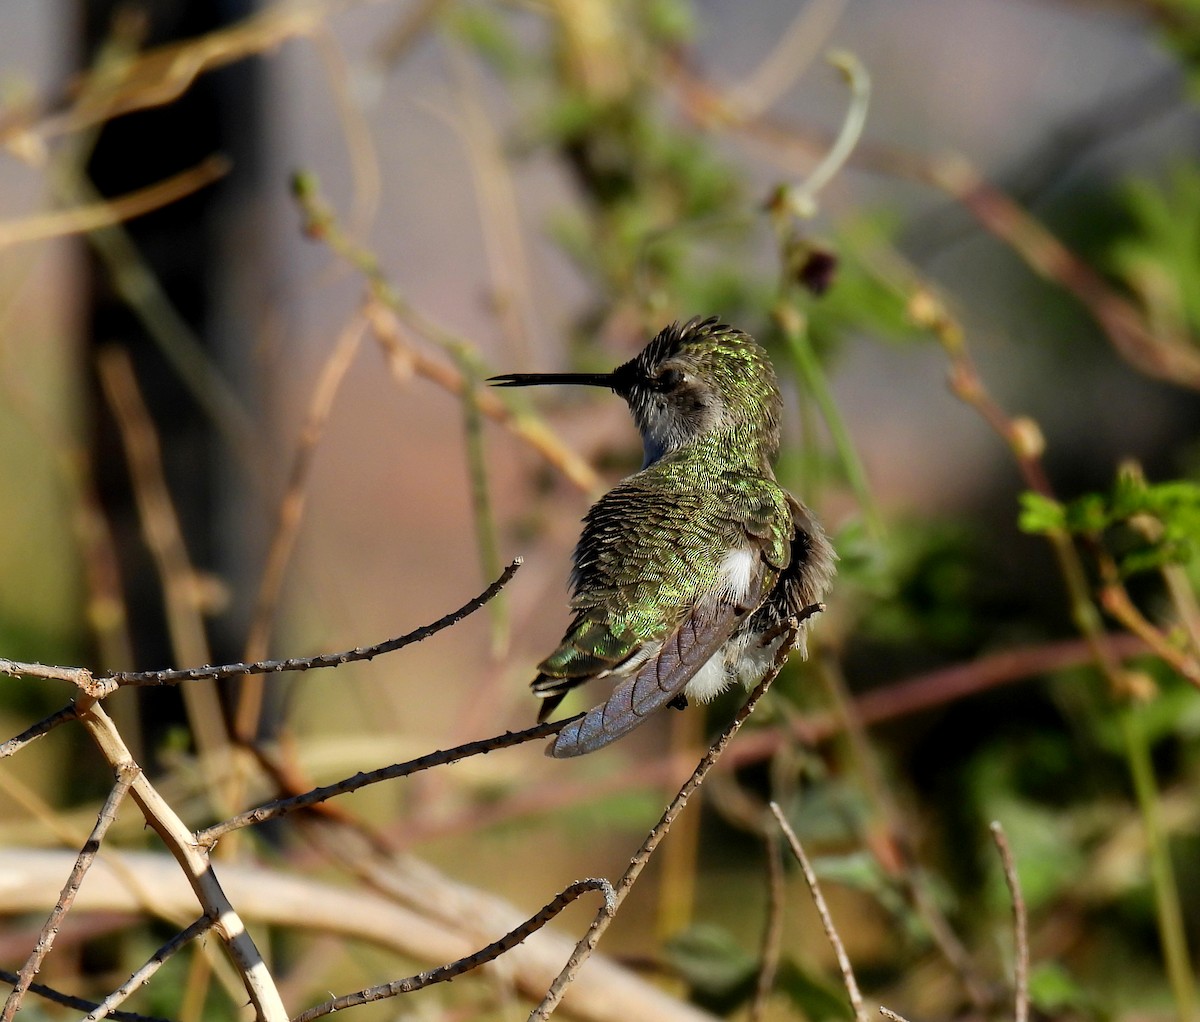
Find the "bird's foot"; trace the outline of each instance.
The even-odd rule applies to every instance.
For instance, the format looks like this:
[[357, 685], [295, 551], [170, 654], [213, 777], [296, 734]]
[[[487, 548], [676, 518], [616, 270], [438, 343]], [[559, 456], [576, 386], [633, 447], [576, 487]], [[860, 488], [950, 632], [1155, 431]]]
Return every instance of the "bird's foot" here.
[[679, 693], [668, 702], [667, 706], [677, 710], [683, 710], [687, 708], [689, 704], [686, 694]]
[[819, 613], [823, 612], [826, 608], [826, 604], [818, 602], [809, 605], [802, 609], [794, 619], [797, 624], [801, 623], [805, 621]]

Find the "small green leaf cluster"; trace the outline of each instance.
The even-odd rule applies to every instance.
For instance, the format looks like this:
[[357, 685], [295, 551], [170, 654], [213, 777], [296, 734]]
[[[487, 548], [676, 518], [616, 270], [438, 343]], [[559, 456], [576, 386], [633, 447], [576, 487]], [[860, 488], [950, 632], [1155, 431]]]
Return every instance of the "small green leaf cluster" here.
[[1158, 568], [1168, 564], [1187, 564], [1193, 559], [1200, 536], [1200, 484], [1184, 479], [1151, 484], [1130, 472], [1121, 472], [1109, 494], [1088, 493], [1068, 502], [1061, 502], [1034, 492], [1025, 492], [1021, 498], [1020, 528], [1029, 533], [1044, 534], [1061, 531], [1077, 536], [1099, 538], [1119, 528], [1123, 547], [1118, 566], [1127, 575]]

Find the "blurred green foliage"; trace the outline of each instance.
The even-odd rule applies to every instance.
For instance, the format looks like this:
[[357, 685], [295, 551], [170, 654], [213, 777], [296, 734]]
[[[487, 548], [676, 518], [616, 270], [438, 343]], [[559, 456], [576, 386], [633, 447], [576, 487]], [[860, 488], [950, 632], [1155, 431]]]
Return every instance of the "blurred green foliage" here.
[[1079, 536], [1098, 538], [1119, 531], [1119, 564], [1124, 575], [1152, 570], [1168, 564], [1190, 565], [1193, 561], [1200, 538], [1200, 483], [1182, 479], [1151, 485], [1134, 472], [1121, 472], [1109, 494], [1088, 493], [1064, 504], [1031, 491], [1021, 495], [1020, 527], [1028, 532], [1044, 534], [1059, 530]]

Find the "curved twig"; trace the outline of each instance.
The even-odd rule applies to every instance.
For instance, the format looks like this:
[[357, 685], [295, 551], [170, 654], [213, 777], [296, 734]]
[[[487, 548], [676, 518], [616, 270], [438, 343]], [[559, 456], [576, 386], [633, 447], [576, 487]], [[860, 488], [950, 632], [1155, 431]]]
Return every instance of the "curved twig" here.
[[213, 925], [213, 920], [203, 915], [155, 951], [143, 965], [132, 973], [126, 981], [114, 990], [100, 1003], [92, 1007], [82, 1022], [98, 1022], [106, 1018], [120, 1017], [123, 1013], [116, 1008], [148, 981], [169, 958], [192, 941], [205, 934]]
[[310, 1022], [339, 1010], [418, 990], [436, 983], [449, 981], [497, 958], [522, 942], [556, 916], [569, 904], [585, 893], [595, 890], [603, 891], [607, 906], [615, 896], [610, 882], [604, 878], [586, 878], [572, 883], [535, 914], [501, 938], [473, 954], [443, 966], [407, 978], [368, 988], [336, 998], [303, 1012], [292, 1022]]
[[777, 803], [771, 801], [769, 806], [801, 868], [826, 934], [834, 950], [839, 967], [857, 1022], [868, 1022], [863, 998], [842, 940], [834, 924], [814, 870], [798, 838]]
[[87, 872], [98, 854], [101, 842], [115, 818], [121, 804], [140, 772], [135, 763], [116, 763], [117, 779], [99, 813], [94, 827], [80, 852], [58, 899], [40, 931], [34, 948], [23, 965], [0, 1014], [0, 1022], [10, 1022], [20, 1008], [25, 994], [53, 946], [63, 920], [70, 909]]
[[[94, 700], [105, 698], [120, 687], [137, 687], [169, 685], [187, 681], [230, 678], [247, 675], [309, 670], [371, 659], [421, 641], [469, 616], [493, 598], [511, 579], [524, 561], [517, 556], [488, 588], [459, 608], [431, 623], [406, 634], [375, 645], [305, 658], [295, 658], [139, 672], [118, 672], [97, 678], [87, 669], [19, 662], [0, 658], [0, 674], [19, 675], [69, 681]], [[66, 715], [60, 721], [57, 714], [36, 726], [51, 728], [71, 717]], [[26, 739], [27, 732], [10, 741], [27, 741], [40, 736], [35, 734]], [[0, 745], [0, 757], [12, 754]]]
[[[77, 718], [79, 710], [76, 704], [72, 703], [52, 714], [0, 745], [0, 759], [7, 758], [60, 725]], [[39, 666], [37, 665], [13, 665], [13, 662], [0, 660], [0, 673], [10, 673], [19, 674], [28, 672], [17, 670], [10, 672], [5, 669], [6, 665], [19, 666]]]
[[[57, 1004], [83, 1011], [93, 1011], [99, 1006], [96, 1002], [59, 991], [40, 983], [34, 982], [29, 985], [29, 992]], [[120, 1022], [169, 1022], [159, 1017], [124, 1011], [113, 1011], [106, 1016]], [[6, 969], [0, 969], [0, 980], [12, 984], [17, 982], [18, 974]]]
[[990, 828], [994, 842], [998, 850], [1013, 909], [1015, 954], [1014, 975], [1015, 1001], [1014, 1022], [1027, 1022], [1029, 1014], [1029, 995], [1028, 984], [1029, 962], [1028, 933], [1026, 906], [1020, 886], [1014, 859], [1005, 831], [999, 821], [992, 821]]
[[199, 832], [195, 836], [195, 843], [203, 848], [211, 848], [224, 834], [321, 803], [333, 796], [352, 792], [377, 782], [406, 776], [420, 771], [553, 735], [581, 715], [541, 724], [523, 731], [511, 732], [471, 742], [446, 750], [439, 750], [411, 760], [356, 774], [332, 784], [315, 788], [300, 795], [275, 801], [245, 812]]

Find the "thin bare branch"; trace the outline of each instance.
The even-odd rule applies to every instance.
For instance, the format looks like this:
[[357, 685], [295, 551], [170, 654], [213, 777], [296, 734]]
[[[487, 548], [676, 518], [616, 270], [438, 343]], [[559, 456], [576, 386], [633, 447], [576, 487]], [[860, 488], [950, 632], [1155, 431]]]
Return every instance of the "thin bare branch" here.
[[[64, 993], [40, 983], [34, 982], [29, 985], [28, 992], [58, 1004], [86, 1012], [97, 1009], [97, 1002]], [[108, 1016], [118, 1022], [169, 1022], [157, 1016], [148, 1016], [133, 1012], [115, 1011]], [[0, 969], [0, 980], [14, 985], [17, 981], [19, 974], [5, 969]]]
[[131, 792], [147, 822], [168, 848], [185, 875], [206, 916], [214, 921], [214, 927], [239, 975], [253, 1005], [259, 1022], [287, 1022], [288, 1014], [280, 998], [272, 976], [238, 913], [224, 892], [204, 850], [197, 846], [191, 833], [173, 809], [138, 768], [115, 725], [98, 703], [81, 711], [80, 720], [107, 761], [116, 769], [125, 767], [137, 770]]
[[130, 220], [167, 205], [195, 192], [223, 177], [230, 170], [228, 159], [214, 155], [194, 167], [150, 186], [113, 199], [79, 206], [69, 209], [43, 213], [25, 218], [0, 222], [0, 249], [20, 244], [90, 231]]
[[[486, 387], [477, 387], [478, 380], [489, 375], [480, 359], [477, 347], [411, 306], [388, 280], [374, 252], [356, 243], [346, 232], [321, 192], [314, 175], [299, 172], [293, 179], [293, 193], [304, 217], [303, 230], [308, 236], [324, 243], [366, 277], [372, 301], [366, 307], [377, 337], [393, 360], [393, 367], [402, 367], [406, 373], [416, 372], [462, 399], [472, 388], [479, 412], [509, 429], [565, 475], [576, 487], [593, 494], [600, 484], [594, 470], [531, 413], [513, 414], [506, 403]], [[453, 357], [456, 366], [429, 357], [405, 340], [400, 321]], [[475, 371], [465, 372], [466, 365]]]
[[[785, 622], [782, 652], [732, 720], [712, 744], [633, 857], [615, 886], [613, 896], [597, 914], [542, 1000], [529, 1016], [529, 1022], [544, 1022], [554, 1011], [614, 918], [621, 904], [674, 821], [683, 810], [691, 796], [703, 783], [705, 778], [783, 667], [798, 626], [795, 621]], [[816, 613], [817, 607], [805, 609], [809, 613]]]
[[56, 903], [41, 930], [34, 948], [21, 969], [17, 980], [0, 1013], [0, 1022], [11, 1022], [42, 963], [52, 948], [63, 920], [73, 904], [80, 887], [99, 850], [101, 842], [116, 817], [117, 811], [140, 771], [135, 763], [114, 764], [117, 779], [100, 811], [92, 831], [80, 852]]
[[827, 936], [834, 950], [843, 979], [857, 1022], [867, 1022], [868, 1018], [863, 999], [843, 943], [833, 921], [815, 873], [799, 840], [777, 803], [771, 802], [769, 806], [801, 868]]
[[[68, 681], [93, 699], [103, 699], [120, 687], [140, 687], [169, 685], [188, 681], [229, 678], [247, 675], [310, 670], [372, 659], [421, 641], [469, 616], [497, 595], [523, 564], [523, 559], [517, 556], [488, 588], [459, 608], [431, 623], [406, 634], [371, 646], [305, 658], [295, 658], [139, 672], [118, 672], [97, 678], [86, 668], [55, 666], [0, 658], [0, 674]], [[0, 746], [0, 758], [10, 755], [22, 745], [75, 716], [74, 710], [64, 709]], [[16, 747], [9, 749], [10, 743], [19, 743]]]
[[213, 927], [213, 919], [202, 917], [177, 934], [153, 953], [148, 960], [123, 983], [109, 994], [104, 1001], [92, 1007], [82, 1022], [98, 1022], [102, 1019], [120, 1015], [116, 1008], [138, 989], [146, 984], [150, 979], [167, 960], [186, 945], [204, 934]]
[[[308, 657], [234, 664], [141, 672], [118, 672], [93, 682], [93, 688], [98, 697], [107, 695], [118, 687], [167, 685], [187, 681], [235, 677], [245, 675], [297, 671], [339, 666], [349, 663], [369, 660], [424, 640], [436, 633], [457, 623], [483, 606], [503, 589], [523, 563], [523, 558], [517, 557], [508, 565], [500, 576], [480, 594], [457, 609], [430, 623], [404, 635], [367, 647], [357, 647], [351, 650]], [[4, 662], [0, 660], [0, 671]]]
[[778, 969], [783, 931], [784, 880], [781, 847], [777, 834], [769, 829], [763, 836], [767, 867], [767, 915], [763, 930], [760, 954], [760, 963], [755, 992], [749, 1015], [750, 1022], [759, 1022], [764, 1018], [768, 1000], [773, 989]]
[[[78, 718], [78, 707], [72, 703], [38, 722], [18, 735], [0, 744], [0, 759], [7, 758], [60, 725]], [[5, 670], [5, 664], [20, 667], [25, 667], [34, 665], [15, 665], [10, 661], [0, 661], [0, 673], [10, 673]], [[24, 670], [15, 673], [29, 673]]]
[[72, 683], [90, 695], [94, 680], [91, 672], [85, 668], [67, 667], [40, 664], [35, 662], [23, 662], [0, 658], [0, 674], [36, 677], [51, 680], [63, 680]]
[[[270, 634], [285, 575], [303, 518], [306, 502], [306, 488], [314, 460], [314, 456], [337, 393], [358, 351], [367, 328], [367, 320], [357, 313], [343, 329], [323, 365], [311, 397], [308, 412], [297, 442], [284, 493], [279, 503], [276, 523], [253, 610], [244, 652], [246, 661], [263, 661], [268, 651]], [[243, 742], [251, 741], [257, 730], [262, 704], [263, 682], [256, 678], [239, 689], [234, 717], [234, 734]]]
[[0, 121], [0, 142], [6, 143], [21, 135], [33, 134], [42, 144], [60, 135], [79, 131], [134, 111], [171, 103], [190, 89], [202, 74], [280, 47], [288, 39], [307, 36], [346, 3], [302, 1], [298, 2], [278, 2], [232, 25], [202, 35], [153, 48], [124, 62], [120, 67], [94, 73], [76, 84], [77, 101], [69, 108], [32, 124], [28, 118], [19, 116]]
[[[113, 413], [124, 450], [142, 534], [152, 554], [163, 592], [167, 628], [173, 653], [182, 663], [204, 663], [211, 657], [204, 616], [208, 601], [199, 572], [193, 566], [180, 520], [166, 478], [158, 431], [143, 398], [129, 353], [115, 346], [102, 349], [96, 361], [103, 390]], [[190, 725], [201, 755], [210, 755], [227, 746], [228, 734], [215, 685], [186, 688], [183, 697]]]
[[417, 990], [436, 983], [449, 981], [495, 959], [518, 945], [560, 913], [565, 907], [585, 893], [596, 890], [603, 892], [607, 906], [615, 896], [611, 883], [606, 878], [586, 878], [572, 883], [535, 914], [503, 937], [475, 953], [443, 966], [403, 979], [369, 988], [336, 998], [306, 1011], [297, 1017], [293, 1022], [310, 1022], [339, 1010]]
[[880, 1006], [879, 1011], [881, 1015], [890, 1020], [890, 1022], [909, 1022], [909, 1020], [888, 1008]]
[[411, 760], [360, 773], [329, 785], [319, 787], [300, 795], [274, 801], [245, 812], [199, 832], [195, 836], [196, 845], [209, 849], [223, 836], [236, 830], [318, 804], [336, 795], [349, 793], [378, 782], [406, 776], [424, 770], [554, 735], [567, 725], [578, 719], [577, 715], [571, 718], [540, 724], [520, 732], [511, 732], [471, 742], [446, 750], [439, 750]]
[[1000, 821], [993, 821], [990, 825], [991, 834], [999, 853], [1012, 905], [1014, 918], [1014, 936], [1016, 957], [1014, 967], [1015, 1006], [1014, 1011], [1015, 1022], [1028, 1022], [1029, 1008], [1028, 978], [1029, 968], [1029, 956], [1026, 906], [1020, 886], [1013, 855], [1005, 832]]

